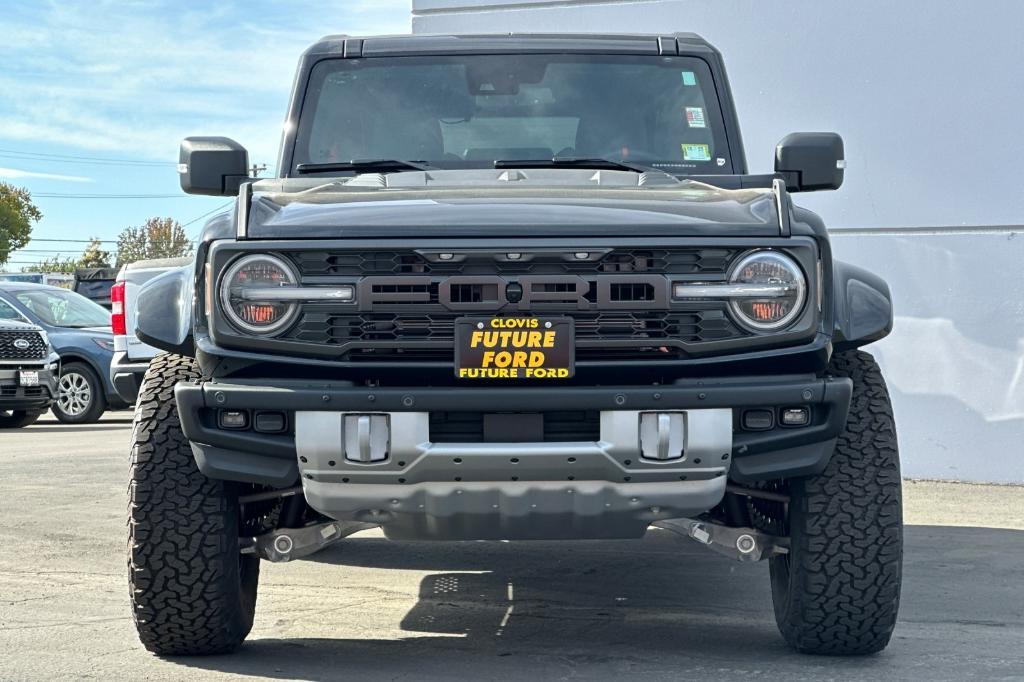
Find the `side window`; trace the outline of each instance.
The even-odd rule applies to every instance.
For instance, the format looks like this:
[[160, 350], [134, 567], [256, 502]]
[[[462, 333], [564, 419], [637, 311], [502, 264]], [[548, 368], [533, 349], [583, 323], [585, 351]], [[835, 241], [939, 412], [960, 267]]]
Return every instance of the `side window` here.
[[5, 320], [24, 321], [24, 317], [8, 303], [0, 297], [0, 320]]

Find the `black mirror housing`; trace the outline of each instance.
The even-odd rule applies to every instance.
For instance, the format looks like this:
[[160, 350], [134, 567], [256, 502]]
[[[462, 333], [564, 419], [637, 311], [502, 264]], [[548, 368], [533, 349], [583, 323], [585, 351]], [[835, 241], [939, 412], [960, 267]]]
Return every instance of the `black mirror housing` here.
[[178, 167], [181, 187], [184, 193], [217, 196], [231, 196], [236, 195], [242, 182], [248, 179], [249, 160], [247, 150], [232, 139], [224, 137], [188, 137], [183, 140], [180, 146]]
[[843, 183], [845, 166], [844, 145], [841, 136], [835, 133], [792, 133], [781, 140], [776, 147], [775, 158], [775, 172], [784, 178], [789, 192], [828, 190], [838, 189]]

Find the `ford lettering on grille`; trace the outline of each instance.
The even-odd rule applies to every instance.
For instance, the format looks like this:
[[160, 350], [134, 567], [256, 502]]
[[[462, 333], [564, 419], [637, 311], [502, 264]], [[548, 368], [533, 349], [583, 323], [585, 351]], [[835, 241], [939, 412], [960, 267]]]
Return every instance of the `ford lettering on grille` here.
[[662, 275], [615, 275], [584, 277], [571, 275], [484, 276], [453, 276], [436, 281], [432, 278], [420, 276], [373, 276], [364, 278], [359, 284], [358, 302], [361, 310], [377, 310], [394, 304], [436, 303], [450, 311], [490, 311], [501, 309], [528, 311], [547, 306], [572, 307], [578, 310], [664, 310], [668, 308], [670, 279]]

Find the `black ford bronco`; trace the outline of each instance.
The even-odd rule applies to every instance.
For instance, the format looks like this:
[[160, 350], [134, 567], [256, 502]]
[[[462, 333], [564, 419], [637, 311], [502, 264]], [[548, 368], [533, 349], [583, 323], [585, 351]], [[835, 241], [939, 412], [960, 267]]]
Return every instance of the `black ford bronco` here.
[[188, 138], [182, 143], [179, 170], [185, 192], [238, 197], [233, 209], [207, 222], [193, 265], [151, 279], [139, 294], [137, 336], [162, 350], [145, 375], [136, 411], [130, 483], [129, 568], [135, 621], [144, 646], [163, 655], [218, 653], [238, 648], [253, 624], [260, 562], [296, 559], [362, 529], [380, 527], [388, 538], [448, 540], [641, 538], [651, 526], [679, 533], [737, 560], [768, 560], [777, 623], [787, 643], [804, 653], [865, 654], [885, 648], [897, 619], [902, 559], [901, 491], [896, 434], [887, 390], [877, 364], [859, 347], [886, 336], [893, 324], [889, 289], [877, 276], [834, 260], [823, 220], [792, 203], [791, 193], [839, 188], [845, 163], [841, 138], [829, 133], [793, 133], [776, 146], [774, 174], [749, 175], [736, 113], [720, 54], [697, 35], [327, 36], [301, 58], [273, 180], [250, 178], [247, 152], [228, 138]]

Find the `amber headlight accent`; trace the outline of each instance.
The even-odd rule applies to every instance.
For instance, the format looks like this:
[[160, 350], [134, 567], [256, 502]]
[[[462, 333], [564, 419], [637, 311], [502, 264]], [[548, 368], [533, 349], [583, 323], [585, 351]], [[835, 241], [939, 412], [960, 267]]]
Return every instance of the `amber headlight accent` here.
[[737, 287], [741, 294], [730, 298], [730, 307], [740, 324], [757, 331], [771, 331], [781, 329], [793, 321], [800, 313], [805, 302], [807, 290], [806, 279], [799, 265], [790, 257], [778, 252], [765, 250], [754, 252], [744, 257], [733, 267], [729, 280], [730, 284]]
[[298, 312], [298, 304], [287, 294], [299, 285], [299, 280], [293, 268], [280, 258], [269, 255], [260, 254], [243, 256], [230, 265], [222, 277], [220, 285], [220, 300], [225, 313], [231, 323], [241, 330], [255, 334], [268, 335], [282, 330], [293, 321]]

